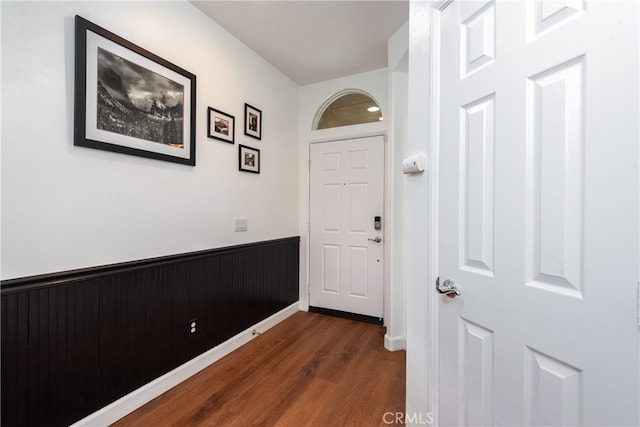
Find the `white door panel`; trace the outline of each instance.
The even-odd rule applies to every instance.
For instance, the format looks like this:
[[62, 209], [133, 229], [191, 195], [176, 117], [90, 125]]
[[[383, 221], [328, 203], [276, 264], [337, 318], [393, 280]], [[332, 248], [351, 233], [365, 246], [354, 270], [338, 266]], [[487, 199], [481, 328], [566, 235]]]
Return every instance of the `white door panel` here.
[[383, 243], [368, 240], [383, 235], [383, 230], [374, 230], [374, 216], [383, 216], [384, 145], [382, 137], [373, 137], [311, 144], [310, 201], [310, 306], [325, 308], [383, 318]]
[[441, 55], [439, 217], [439, 280], [453, 279], [462, 295], [454, 298], [439, 297], [439, 406], [440, 425], [638, 425], [639, 419], [638, 316], [638, 116], [638, 10], [634, 3], [568, 1], [454, 2], [442, 12]]

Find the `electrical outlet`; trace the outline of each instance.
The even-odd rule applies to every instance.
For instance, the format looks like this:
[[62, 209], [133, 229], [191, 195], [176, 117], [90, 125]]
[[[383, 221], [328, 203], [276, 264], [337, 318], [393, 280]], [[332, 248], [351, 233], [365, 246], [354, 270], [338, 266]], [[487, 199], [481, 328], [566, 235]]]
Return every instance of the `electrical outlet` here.
[[189, 324], [189, 328], [190, 334], [192, 334], [196, 332], [197, 320], [198, 319], [193, 319], [188, 322]]

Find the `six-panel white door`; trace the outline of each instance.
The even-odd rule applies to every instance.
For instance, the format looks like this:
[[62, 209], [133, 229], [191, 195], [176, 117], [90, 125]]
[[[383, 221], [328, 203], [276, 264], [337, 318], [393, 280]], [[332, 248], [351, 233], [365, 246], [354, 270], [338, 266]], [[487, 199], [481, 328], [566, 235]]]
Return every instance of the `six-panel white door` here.
[[638, 112], [638, 12], [636, 3], [593, 2], [569, 0], [514, 2], [488, 1], [454, 2], [441, 12], [441, 116], [439, 210], [439, 280], [453, 279], [462, 295], [454, 298], [439, 295], [439, 408], [441, 425], [639, 425], [638, 290]]
[[382, 318], [383, 314], [383, 242], [374, 241], [377, 237], [383, 238], [383, 229], [375, 230], [374, 217], [379, 216], [383, 228], [384, 139], [380, 136], [310, 144], [310, 306], [318, 307]]

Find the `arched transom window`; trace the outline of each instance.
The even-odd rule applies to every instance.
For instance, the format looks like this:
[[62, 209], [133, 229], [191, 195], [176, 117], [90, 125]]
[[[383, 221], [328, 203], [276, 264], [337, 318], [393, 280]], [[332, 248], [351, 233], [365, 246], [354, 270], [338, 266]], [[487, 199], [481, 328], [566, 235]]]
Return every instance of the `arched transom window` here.
[[375, 122], [382, 120], [382, 112], [379, 106], [373, 98], [364, 92], [355, 90], [348, 90], [337, 94], [326, 102], [320, 109], [315, 122], [314, 130], [324, 129], [359, 124]]

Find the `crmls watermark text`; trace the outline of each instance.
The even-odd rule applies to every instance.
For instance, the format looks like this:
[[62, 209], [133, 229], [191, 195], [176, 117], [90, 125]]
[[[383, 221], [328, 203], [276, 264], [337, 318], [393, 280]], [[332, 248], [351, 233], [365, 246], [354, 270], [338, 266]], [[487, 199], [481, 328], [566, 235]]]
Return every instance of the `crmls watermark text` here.
[[419, 425], [431, 425], [433, 422], [433, 414], [430, 412], [425, 413], [419, 412], [414, 413], [394, 412], [385, 412], [383, 415], [383, 422], [386, 424]]

